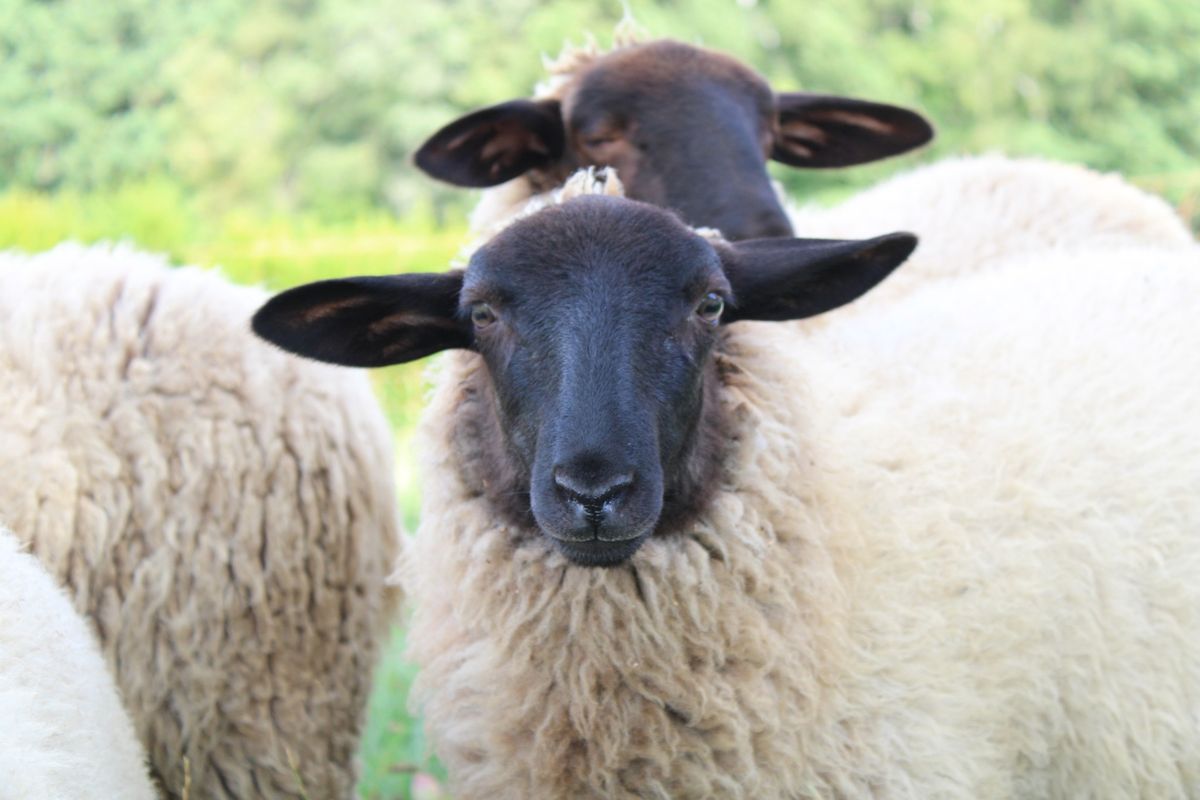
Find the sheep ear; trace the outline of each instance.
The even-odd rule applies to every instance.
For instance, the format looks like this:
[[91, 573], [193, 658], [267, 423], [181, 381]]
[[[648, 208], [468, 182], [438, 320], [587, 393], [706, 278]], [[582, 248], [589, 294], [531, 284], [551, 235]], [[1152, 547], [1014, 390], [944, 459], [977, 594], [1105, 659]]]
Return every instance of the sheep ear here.
[[547, 165], [559, 159], [564, 151], [565, 133], [558, 101], [515, 100], [475, 111], [443, 127], [425, 142], [415, 155], [415, 164], [430, 176], [463, 187], [488, 187], [508, 181], [534, 168]]
[[463, 272], [453, 271], [447, 273], [419, 274], [327, 280], [300, 286], [274, 296], [254, 316], [250, 325], [257, 335], [291, 353], [329, 363], [360, 367], [376, 367], [406, 362], [446, 349], [470, 347], [473, 339], [469, 322], [459, 319], [457, 312]]
[[776, 95], [778, 131], [771, 156], [773, 160], [796, 167], [815, 168], [839, 167], [870, 162], [906, 152], [930, 141], [934, 134], [933, 126], [920, 114], [904, 108], [849, 98], [803, 93], [788, 93]]
[[735, 299], [722, 318], [727, 323], [742, 320], [793, 320], [817, 315], [851, 302], [878, 284], [911, 254], [917, 243], [916, 237], [908, 233], [893, 233], [871, 239], [859, 241], [775, 238], [718, 244], [717, 248]]

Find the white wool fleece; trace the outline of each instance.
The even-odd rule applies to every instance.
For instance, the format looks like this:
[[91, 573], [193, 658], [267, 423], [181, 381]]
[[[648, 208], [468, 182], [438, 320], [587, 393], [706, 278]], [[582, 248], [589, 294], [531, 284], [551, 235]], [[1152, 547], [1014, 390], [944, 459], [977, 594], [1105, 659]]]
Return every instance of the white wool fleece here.
[[400, 547], [390, 432], [365, 374], [298, 359], [266, 344], [250, 332], [249, 319], [267, 296], [262, 290], [234, 286], [213, 271], [169, 267], [163, 259], [123, 247], [64, 245], [39, 255], [0, 255], [0, 512], [93, 626], [156, 776], [170, 797], [181, 796], [188, 762], [192, 797], [351, 798], [357, 773], [355, 762], [373, 671], [399, 598], [384, 582]]
[[820, 317], [803, 325], [810, 327], [889, 304], [926, 285], [949, 278], [997, 268], [1012, 258], [1084, 249], [1094, 251], [1132, 247], [1189, 247], [1195, 240], [1177, 213], [1161, 198], [1137, 188], [1118, 175], [1098, 173], [1080, 166], [1038, 159], [989, 155], [945, 159], [895, 176], [831, 208], [810, 205], [789, 211], [797, 237], [853, 239], [868, 238], [889, 231], [910, 231], [919, 237], [918, 247], [903, 266], [878, 287], [837, 315]]
[[1200, 797], [1200, 467], [1200, 323], [1200, 250], [1140, 249], [1045, 254], [982, 274], [932, 285], [904, 302], [801, 336], [792, 325], [739, 322], [727, 328], [717, 354], [723, 408], [734, 427], [723, 480], [698, 520], [686, 530], [652, 537], [626, 565], [605, 570], [572, 566], [537, 534], [509, 528], [487, 504], [477, 432], [458, 424], [482, 398], [467, 388], [483, 362], [468, 351], [446, 355], [422, 427], [425, 486], [422, 523], [402, 570], [415, 613], [409, 635], [410, 655], [422, 668], [412, 694], [459, 798], [1033, 798]]
[[142, 750], [91, 631], [37, 559], [21, 551], [15, 535], [0, 526], [0, 800], [91, 800], [99, 797], [114, 800], [150, 800], [157, 796], [150, 782]]

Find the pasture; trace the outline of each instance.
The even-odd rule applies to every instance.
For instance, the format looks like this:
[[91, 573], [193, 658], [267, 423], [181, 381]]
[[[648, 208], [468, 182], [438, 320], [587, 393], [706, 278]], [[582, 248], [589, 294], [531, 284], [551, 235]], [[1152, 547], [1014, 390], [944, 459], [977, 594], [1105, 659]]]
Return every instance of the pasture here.
[[[433, 3], [395, 4], [363, 0], [344, 6], [323, 0], [288, 23], [287, 3], [260, 2], [243, 11], [224, 9], [203, 20], [168, 20], [161, 9], [137, 28], [147, 2], [121, 0], [112, 12], [90, 12], [84, 3], [67, 3], [60, 12], [94, 31], [132, 30], [127, 45], [98, 53], [96, 65], [74, 61], [71, 33], [54, 33], [54, 18], [22, 0], [0, 24], [17, 68], [0, 80], [9, 112], [0, 123], [0, 249], [45, 250], [62, 241], [130, 241], [141, 249], [168, 254], [173, 263], [212, 267], [237, 282], [278, 290], [320, 278], [441, 270], [454, 261], [466, 238], [466, 218], [474, 195], [433, 186], [408, 161], [419, 139], [464, 110], [526, 94], [541, 73], [537, 55], [593, 29], [604, 44], [621, 4], [486, 2]], [[781, 85], [849, 92], [922, 108], [938, 125], [939, 139], [920, 155], [840, 174], [802, 175], [776, 172], [790, 193], [828, 204], [899, 169], [950, 154], [995, 150], [1066, 159], [1122, 173], [1136, 185], [1166, 197], [1200, 234], [1200, 91], [1184, 76], [1197, 73], [1200, 11], [1186, 4], [1144, 0], [1045, 4], [942, 0], [932, 3], [822, 3], [801, 17], [797, 4], [741, 1], [720, 7], [691, 2], [630, 4], [649, 32], [698, 42], [734, 53]], [[403, 658], [403, 631], [397, 627], [378, 670], [361, 752], [361, 799], [440, 798], [444, 771], [427, 750], [420, 720], [409, 714], [405, 698], [415, 670]], [[373, 382], [393, 429], [398, 493], [407, 529], [418, 524], [421, 483], [412, 455], [413, 430], [428, 388], [422, 362], [372, 372]], [[40, 42], [52, 88], [47, 94], [32, 76]], [[261, 131], [236, 122], [259, 108], [270, 108]], [[162, 85], [139, 93], [138, 83], [163, 66]], [[180, 112], [202, 120], [191, 126], [178, 123]], [[65, 111], [44, 104], [44, 96], [62, 100]], [[853, 57], [871, 45], [873, 58]], [[185, 67], [201, 79], [183, 81]]]

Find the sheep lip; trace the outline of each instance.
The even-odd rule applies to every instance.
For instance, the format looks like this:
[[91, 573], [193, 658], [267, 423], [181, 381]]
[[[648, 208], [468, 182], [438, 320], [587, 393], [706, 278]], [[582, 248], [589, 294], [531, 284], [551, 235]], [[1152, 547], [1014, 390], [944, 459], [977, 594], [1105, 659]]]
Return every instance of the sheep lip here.
[[643, 540], [652, 532], [657, 524], [657, 513], [648, 520], [644, 519], [625, 524], [599, 521], [589, 518], [587, 527], [569, 527], [561, 528], [556, 525], [539, 524], [540, 531], [557, 544], [561, 543], [572, 547], [583, 546], [597, 549], [618, 547], [626, 543]]
[[644, 537], [647, 532], [636, 528], [629, 532], [623, 532], [619, 535], [614, 536], [604, 530], [600, 525], [593, 528], [584, 535], [559, 534], [543, 529], [543, 532], [553, 540], [570, 544], [585, 544], [610, 545], [625, 542]]
[[649, 535], [644, 533], [642, 535], [629, 539], [612, 542], [598, 539], [584, 540], [572, 540], [549, 537], [558, 551], [575, 565], [586, 567], [612, 567], [622, 565], [638, 551]]

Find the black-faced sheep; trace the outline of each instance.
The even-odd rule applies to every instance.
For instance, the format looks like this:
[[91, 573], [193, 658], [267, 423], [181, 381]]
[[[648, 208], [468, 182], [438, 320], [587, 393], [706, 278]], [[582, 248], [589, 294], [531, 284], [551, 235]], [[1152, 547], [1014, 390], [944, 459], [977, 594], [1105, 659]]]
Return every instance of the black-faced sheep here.
[[435, 177], [471, 187], [506, 183], [484, 193], [471, 224], [483, 240], [528, 206], [529, 199], [556, 190], [577, 166], [612, 166], [631, 197], [675, 210], [693, 224], [717, 228], [730, 240], [796, 233], [806, 236], [852, 238], [890, 227], [914, 231], [924, 244], [898, 278], [858, 307], [868, 308], [938, 278], [970, 273], [1015, 254], [1083, 244], [1092, 247], [1129, 243], [1157, 245], [1192, 241], [1186, 227], [1165, 203], [1116, 177], [1050, 161], [994, 156], [955, 158], [903, 174], [832, 209], [806, 207], [780, 216], [781, 205], [763, 167], [768, 157], [798, 167], [828, 167], [863, 163], [907, 151], [929, 141], [933, 128], [914, 111], [859, 100], [799, 93], [773, 94], [761, 77], [727, 56], [671, 41], [643, 42], [630, 20], [618, 27], [613, 51], [604, 54], [594, 46], [564, 49], [534, 100], [512, 101], [472, 113], [438, 131], [416, 155], [417, 165]]
[[605, 54], [591, 47], [569, 48], [549, 67], [551, 76], [531, 100], [514, 100], [472, 112], [439, 130], [415, 153], [416, 165], [432, 176], [464, 187], [497, 187], [484, 194], [471, 225], [485, 237], [534, 196], [560, 187], [578, 167], [614, 167], [630, 197], [673, 209], [692, 224], [718, 228], [730, 239], [791, 234], [792, 229], [766, 171], [768, 158], [795, 167], [825, 168], [859, 164], [906, 152], [931, 140], [933, 129], [919, 114], [899, 107], [841, 97], [803, 93], [775, 93], [760, 75], [734, 59], [719, 53], [670, 40], [642, 42], [629, 23], [618, 28], [614, 50]]
[[884, 277], [912, 249], [913, 238], [898, 234], [858, 243], [760, 240], [733, 245], [700, 237], [662, 210], [618, 198], [584, 197], [519, 220], [477, 252], [464, 273], [349, 280], [301, 287], [276, 297], [255, 316], [256, 331], [305, 356], [361, 365], [391, 363], [450, 347], [424, 425], [425, 486], [421, 528], [406, 556], [406, 587], [417, 606], [408, 641], [422, 672], [413, 691], [462, 798], [1195, 797], [1200, 780], [1200, 494], [1194, 490], [1200, 462], [1199, 252], [1186, 250], [1054, 255], [923, 292], [874, 316], [802, 337], [788, 326], [746, 321], [800, 318], [846, 302]]
[[171, 269], [160, 259], [128, 249], [64, 245], [42, 255], [0, 257], [0, 512], [93, 626], [155, 775], [171, 798], [182, 795], [187, 760], [193, 797], [351, 797], [356, 775], [355, 759], [373, 672], [397, 599], [384, 583], [400, 547], [389, 430], [364, 376], [297, 361], [254, 338], [246, 322], [265, 295], [197, 269]]

